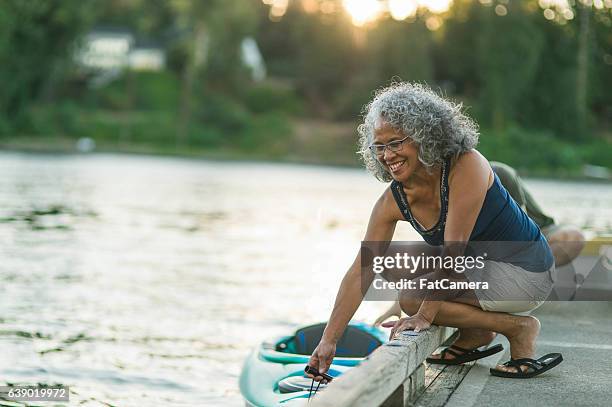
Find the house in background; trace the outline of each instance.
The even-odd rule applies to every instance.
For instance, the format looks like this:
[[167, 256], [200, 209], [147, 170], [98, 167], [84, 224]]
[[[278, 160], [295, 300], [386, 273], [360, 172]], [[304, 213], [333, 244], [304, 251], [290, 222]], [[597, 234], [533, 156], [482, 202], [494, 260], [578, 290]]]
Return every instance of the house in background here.
[[75, 56], [77, 63], [83, 68], [91, 72], [90, 86], [97, 87], [102, 86], [116, 79], [125, 68], [140, 71], [159, 71], [164, 69], [166, 65], [166, 57], [164, 48], [153, 43], [138, 43], [130, 31], [123, 29], [95, 28], [84, 37], [82, 46]]
[[127, 66], [128, 62], [128, 56], [134, 43], [134, 37], [129, 31], [118, 29], [94, 29], [84, 37], [82, 48], [77, 52], [76, 59], [79, 64], [84, 67], [95, 70], [111, 70]]
[[[128, 30], [120, 28], [95, 28], [84, 37], [82, 46], [75, 56], [76, 61], [80, 66], [93, 74], [90, 84], [95, 87], [103, 85], [118, 77], [123, 69], [127, 68], [138, 71], [159, 71], [166, 68], [166, 53], [164, 48], [158, 44], [151, 42], [145, 42], [137, 41], [132, 33]], [[251, 37], [245, 37], [241, 44], [240, 51], [242, 63], [250, 70], [252, 79], [257, 82], [266, 78], [266, 68], [264, 60], [255, 39]]]
[[159, 71], [165, 69], [166, 63], [166, 56], [163, 48], [152, 43], [141, 44], [137, 43], [131, 50], [128, 55], [128, 65], [131, 69], [141, 71]]

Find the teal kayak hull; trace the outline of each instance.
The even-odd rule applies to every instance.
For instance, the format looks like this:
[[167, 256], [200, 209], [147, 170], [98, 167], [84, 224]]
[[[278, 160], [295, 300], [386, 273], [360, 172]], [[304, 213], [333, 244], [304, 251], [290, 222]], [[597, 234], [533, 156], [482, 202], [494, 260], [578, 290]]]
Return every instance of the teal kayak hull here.
[[[279, 389], [279, 383], [293, 377], [299, 378], [304, 376], [304, 370], [310, 357], [310, 354], [296, 353], [292, 341], [298, 341], [298, 336], [283, 336], [272, 341], [262, 343], [246, 359], [240, 378], [240, 390], [247, 406], [263, 407], [303, 405], [308, 401], [309, 390], [286, 392], [286, 389]], [[363, 361], [366, 355], [358, 357], [344, 357], [340, 356], [335, 358], [327, 373], [334, 377], [338, 377]], [[353, 335], [358, 330], [375, 338], [381, 343], [385, 341], [387, 335], [379, 329], [363, 323], [351, 323]]]

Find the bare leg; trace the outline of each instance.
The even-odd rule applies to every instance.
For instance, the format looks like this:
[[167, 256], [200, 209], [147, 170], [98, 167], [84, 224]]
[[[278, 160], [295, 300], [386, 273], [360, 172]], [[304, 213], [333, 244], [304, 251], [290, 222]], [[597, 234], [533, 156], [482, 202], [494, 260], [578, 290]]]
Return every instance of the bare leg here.
[[577, 257], [584, 247], [585, 238], [581, 231], [576, 228], [569, 226], [562, 226], [553, 229], [549, 234], [545, 234], [555, 258], [555, 265], [559, 267], [569, 263]]
[[401, 318], [401, 309], [399, 303], [399, 301], [395, 301], [390, 307], [389, 309], [382, 314], [375, 320], [374, 325], [377, 326], [381, 325], [387, 319], [392, 316], [397, 316], [395, 317]]
[[[476, 328], [459, 328], [458, 337], [453, 343], [453, 344], [465, 349], [473, 349], [487, 345], [493, 341], [497, 335], [496, 332], [484, 329]], [[464, 303], [475, 307], [480, 308], [476, 298], [462, 298], [456, 298], [454, 302]], [[446, 359], [455, 359], [454, 355], [450, 353], [446, 353], [444, 357]], [[442, 354], [435, 354], [430, 357], [433, 358], [441, 358]]]
[[[529, 316], [517, 316], [506, 313], [484, 311], [478, 307], [465, 303], [444, 301], [433, 322], [437, 325], [449, 326], [464, 329], [478, 329], [504, 334], [510, 343], [511, 357], [515, 359], [520, 358], [533, 358], [535, 350], [535, 344], [540, 328], [540, 323], [536, 318]], [[405, 312], [412, 315], [416, 313], [420, 305], [420, 299], [413, 300], [402, 297], [400, 304]], [[516, 368], [499, 365], [495, 368], [502, 371], [517, 372]]]

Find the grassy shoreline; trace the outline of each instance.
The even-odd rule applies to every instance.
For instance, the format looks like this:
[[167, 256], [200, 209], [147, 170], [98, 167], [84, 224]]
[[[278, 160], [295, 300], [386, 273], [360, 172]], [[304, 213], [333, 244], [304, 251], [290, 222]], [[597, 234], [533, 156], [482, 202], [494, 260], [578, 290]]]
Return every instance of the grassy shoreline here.
[[9, 140], [0, 139], [0, 151], [40, 154], [84, 155], [95, 154], [145, 155], [152, 156], [197, 159], [212, 161], [266, 162], [273, 163], [285, 163], [311, 165], [323, 165], [333, 167], [358, 168], [360, 164], [357, 160], [350, 162], [344, 160], [332, 161], [309, 156], [291, 155], [268, 155], [261, 151], [249, 152], [237, 150], [218, 148], [207, 148], [192, 146], [158, 145], [151, 143], [142, 143], [126, 145], [119, 147], [114, 143], [97, 142], [95, 150], [88, 153], [79, 152], [76, 147], [76, 140], [69, 138], [61, 138], [53, 137], [45, 138], [37, 137], [27, 138], [23, 137], [18, 140], [13, 139]]
[[[333, 159], [329, 153], [324, 156], [308, 155], [271, 155], [261, 151], [243, 151], [235, 149], [215, 149], [192, 146], [183, 146], [170, 144], [134, 143], [121, 145], [104, 141], [98, 142], [94, 151], [90, 153], [79, 152], [76, 148], [76, 139], [68, 137], [58, 137], [22, 136], [13, 138], [0, 138], [0, 151], [40, 154], [64, 154], [71, 155], [94, 154], [117, 154], [198, 159], [213, 161], [228, 161], [295, 164], [304, 165], [320, 165], [332, 167], [357, 168], [362, 167], [355, 153], [354, 159], [344, 154], [336, 155], [337, 159]], [[573, 171], [560, 174], [554, 169], [540, 170], [521, 171], [521, 175], [533, 178], [582, 181], [612, 183], [612, 179], [600, 179], [586, 176], [580, 171]]]

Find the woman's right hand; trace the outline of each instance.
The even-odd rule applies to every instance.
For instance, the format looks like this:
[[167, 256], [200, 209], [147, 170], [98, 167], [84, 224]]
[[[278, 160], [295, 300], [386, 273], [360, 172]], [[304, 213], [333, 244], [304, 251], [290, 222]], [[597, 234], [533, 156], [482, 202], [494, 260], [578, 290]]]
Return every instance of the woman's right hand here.
[[[336, 344], [331, 342], [327, 342], [322, 340], [315, 349], [312, 354], [308, 363], [308, 365], [316, 369], [321, 373], [326, 373], [332, 363], [333, 359], [335, 355], [336, 348]], [[320, 381], [324, 378], [321, 376], [314, 377], [312, 374], [308, 374], [308, 377], [313, 378], [317, 381]]]

